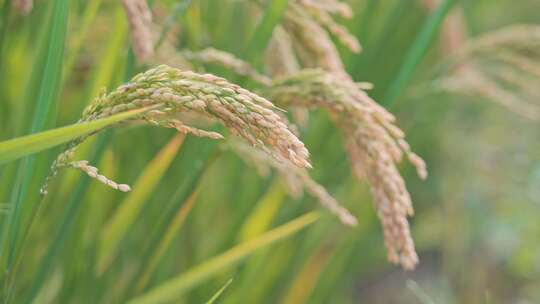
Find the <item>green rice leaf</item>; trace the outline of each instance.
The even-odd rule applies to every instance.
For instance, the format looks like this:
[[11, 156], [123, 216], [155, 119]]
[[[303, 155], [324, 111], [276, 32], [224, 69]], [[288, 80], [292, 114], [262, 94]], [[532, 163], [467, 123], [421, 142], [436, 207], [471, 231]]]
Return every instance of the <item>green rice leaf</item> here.
[[6, 141], [0, 142], [0, 164], [15, 160], [25, 156], [29, 155], [51, 148], [79, 137], [96, 131], [104, 128], [118, 122], [135, 117], [149, 108], [144, 108], [122, 113], [106, 118], [84, 123], [79, 123], [64, 127], [58, 128], [35, 134], [25, 136]]
[[225, 290], [231, 283], [233, 279], [232, 278], [228, 280], [223, 287], [218, 290], [206, 303], [207, 304], [213, 304], [221, 295]]
[[141, 211], [144, 204], [152, 194], [163, 176], [178, 152], [184, 139], [184, 134], [179, 134], [165, 146], [153, 160], [146, 167], [137, 180], [132, 190], [121, 204], [112, 218], [103, 228], [100, 246], [100, 252], [96, 271], [100, 274], [104, 272], [115, 258], [121, 242]]
[[391, 84], [382, 102], [383, 105], [390, 106], [394, 104], [396, 100], [403, 90], [412, 76], [416, 67], [420, 62], [427, 51], [433, 39], [444, 19], [447, 13], [455, 2], [455, 0], [444, 0], [437, 9], [425, 22], [409, 50], [401, 67], [397, 75]]
[[268, 1], [268, 3], [264, 10], [265, 14], [256, 28], [250, 40], [249, 48], [247, 54], [248, 59], [255, 63], [259, 60], [271, 37], [275, 26], [280, 22], [287, 10], [288, 4], [288, 0], [276, 0], [272, 1]]
[[196, 286], [218, 272], [234, 265], [242, 259], [260, 249], [285, 238], [314, 223], [319, 217], [318, 212], [310, 212], [287, 223], [263, 234], [257, 237], [240, 244], [218, 256], [209, 259], [188, 271], [175, 277], [152, 289], [148, 292], [128, 302], [131, 304], [158, 303], [175, 300], [188, 290]]

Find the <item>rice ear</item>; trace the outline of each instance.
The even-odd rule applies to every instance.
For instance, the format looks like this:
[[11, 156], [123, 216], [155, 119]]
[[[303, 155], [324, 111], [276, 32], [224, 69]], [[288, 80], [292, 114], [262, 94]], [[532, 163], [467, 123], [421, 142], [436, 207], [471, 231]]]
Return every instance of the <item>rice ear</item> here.
[[[190, 112], [209, 117], [222, 123], [234, 134], [239, 136], [257, 148], [280, 160], [302, 168], [310, 168], [309, 153], [304, 145], [288, 127], [288, 123], [281, 116], [274, 112], [276, 108], [271, 102], [256, 94], [230, 83], [223, 78], [208, 74], [199, 74], [194, 72], [181, 70], [162, 65], [137, 75], [128, 83], [107, 94], [100, 96], [84, 110], [80, 123], [110, 116], [120, 112], [151, 106], [153, 110], [142, 114], [137, 118], [153, 125], [176, 128], [181, 132], [221, 139], [220, 134], [191, 127], [176, 119], [175, 115], [184, 112]], [[94, 170], [84, 164], [70, 162], [76, 148], [87, 137], [83, 137], [69, 143], [68, 149], [59, 155], [52, 165], [50, 176], [42, 189], [42, 194], [46, 193], [47, 182], [57, 174], [58, 169], [67, 166], [76, 167], [88, 173]]]
[[427, 177], [426, 165], [420, 157], [412, 152], [405, 139], [405, 134], [394, 123], [395, 117], [372, 100], [353, 80], [340, 74], [319, 70], [304, 70], [295, 74], [276, 79], [268, 94], [275, 102], [283, 106], [296, 106], [308, 109], [319, 108], [325, 109], [329, 113], [336, 125], [344, 135], [346, 146], [353, 172], [357, 177], [368, 181], [379, 218], [382, 224], [389, 261], [400, 264], [407, 269], [413, 269], [418, 261], [407, 218], [413, 214], [412, 201], [397, 167], [404, 154], [416, 168], [419, 176], [423, 179]]

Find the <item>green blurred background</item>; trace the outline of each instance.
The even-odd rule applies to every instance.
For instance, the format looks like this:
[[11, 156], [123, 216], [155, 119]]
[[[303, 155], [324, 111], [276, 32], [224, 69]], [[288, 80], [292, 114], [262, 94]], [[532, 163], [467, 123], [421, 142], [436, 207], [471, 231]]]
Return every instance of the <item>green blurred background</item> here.
[[[263, 248], [195, 283], [172, 303], [204, 303], [231, 278], [231, 282], [217, 301], [224, 303], [540, 303], [540, 130], [538, 122], [528, 120], [487, 99], [422, 90], [432, 82], [435, 69], [446, 60], [437, 35], [404, 91], [390, 108], [407, 134], [411, 146], [428, 163], [429, 177], [424, 183], [417, 178], [409, 165], [400, 168], [413, 199], [416, 214], [410, 221], [421, 264], [409, 273], [387, 263], [382, 232], [366, 185], [352, 178], [340, 136], [325, 113], [314, 111], [301, 137], [311, 152], [313, 165], [312, 176], [358, 217], [359, 226], [348, 229], [322, 210], [322, 218], [295, 234]], [[108, 176], [131, 185], [136, 190], [128, 195], [112, 190], [73, 171], [62, 172], [44, 201], [39, 201], [38, 190], [59, 147], [37, 155], [33, 164], [20, 227], [29, 227], [26, 242], [14, 242], [19, 262], [14, 280], [6, 272], [2, 278], [2, 300], [13, 303], [123, 303], [258, 235], [319, 207], [317, 202], [308, 196], [298, 199], [290, 198], [277, 176], [261, 177], [232, 152], [207, 139], [188, 137], [181, 146], [166, 146], [176, 134], [172, 130], [137, 126], [112, 129], [84, 143], [78, 158], [90, 160]], [[130, 52], [127, 25], [120, 1], [104, 0], [66, 1], [38, 0], [29, 16], [21, 16], [3, 0], [0, 64], [0, 141], [27, 134], [38, 110], [35, 103], [51, 90], [52, 109], [44, 117], [44, 129], [75, 123], [84, 107], [105, 87], [113, 89], [139, 70]], [[430, 14], [417, 0], [350, 0], [355, 16], [344, 22], [365, 49], [360, 55], [340, 50], [349, 73], [355, 80], [372, 82], [376, 87], [369, 95], [380, 101], [398, 72], [411, 45]], [[194, 0], [174, 20], [178, 48], [197, 50], [210, 46], [230, 52], [249, 61], [250, 43], [261, 19], [260, 9], [248, 0]], [[472, 37], [513, 24], [539, 22], [540, 2], [533, 0], [463, 0], [456, 3], [464, 12], [467, 27]], [[106, 225], [127, 200], [141, 208], [119, 242], [114, 261], [98, 271], [100, 244], [113, 227]], [[4, 230], [17, 182], [18, 162], [0, 166], [0, 228]], [[154, 0], [154, 19], [163, 21], [185, 1]], [[156, 247], [175, 217], [180, 223], [153, 269], [144, 274], [156, 255]], [[253, 84], [217, 66], [206, 69], [249, 88]], [[51, 51], [58, 56], [57, 68], [51, 70]], [[61, 20], [67, 21], [65, 37], [61, 32]], [[191, 202], [188, 197], [198, 188], [198, 194]], [[16, 238], [22, 240], [25, 229]]]

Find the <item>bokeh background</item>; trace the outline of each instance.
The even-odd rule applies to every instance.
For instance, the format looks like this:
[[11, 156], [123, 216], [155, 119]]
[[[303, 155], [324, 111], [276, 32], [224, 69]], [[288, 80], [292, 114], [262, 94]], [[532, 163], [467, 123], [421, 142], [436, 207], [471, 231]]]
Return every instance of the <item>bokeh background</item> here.
[[[358, 217], [359, 225], [349, 229], [321, 210], [323, 217], [305, 229], [254, 252], [188, 288], [174, 303], [204, 303], [229, 280], [233, 279], [217, 301], [227, 303], [540, 303], [540, 122], [524, 117], [484, 96], [432, 89], [450, 55], [438, 33], [404, 90], [389, 110], [396, 115], [413, 149], [427, 161], [430, 178], [421, 182], [410, 165], [400, 167], [412, 196], [416, 212], [410, 223], [421, 262], [415, 271], [405, 271], [387, 262], [381, 228], [372, 204], [368, 186], [352, 177], [340, 135], [324, 112], [313, 111], [301, 137], [311, 152], [313, 165], [312, 176]], [[276, 173], [263, 177], [236, 154], [207, 139], [187, 137], [181, 147], [163, 148], [177, 135], [169, 129], [131, 126], [116, 128], [86, 142], [79, 153], [81, 159], [91, 159], [103, 172], [140, 190], [127, 195], [112, 190], [73, 171], [62, 172], [44, 201], [39, 201], [38, 190], [59, 148], [37, 154], [21, 223], [24, 228], [33, 222], [24, 244], [20, 243], [18, 272], [9, 285], [7, 274], [2, 278], [3, 300], [15, 303], [123, 303], [258, 235], [319, 207], [312, 197], [291, 198]], [[46, 118], [47, 129], [76, 122], [83, 108], [105, 87], [114, 88], [145, 67], [133, 65], [126, 19], [119, 0], [69, 1], [65, 45], [54, 108]], [[28, 134], [40, 88], [50, 80], [44, 64], [45, 50], [54, 36], [50, 25], [60, 1], [37, 0], [28, 16], [19, 15], [3, 0], [0, 64], [0, 141]], [[374, 83], [370, 96], [381, 101], [400, 68], [407, 53], [430, 14], [422, 0], [350, 0], [355, 16], [342, 22], [360, 40], [364, 51], [358, 55], [339, 48], [348, 72], [356, 80]], [[261, 9], [248, 0], [202, 0], [184, 1], [154, 0], [154, 19], [162, 24], [175, 10], [182, 11], [171, 22], [177, 49], [197, 50], [212, 46], [247, 60], [253, 33], [261, 19]], [[538, 24], [540, 2], [533, 0], [460, 0], [453, 7], [462, 11], [470, 39], [516, 24]], [[101, 240], [110, 233], [107, 223], [127, 200], [139, 202], [140, 210], [119, 244], [116, 258], [104, 269], [96, 272]], [[136, 288], [145, 265], [152, 264], [156, 243], [164, 234], [154, 231], [168, 214], [181, 221], [142, 289]], [[0, 222], [4, 228], [16, 180], [17, 162], [0, 166]], [[216, 66], [196, 66], [248, 87], [253, 83]], [[537, 94], [524, 101], [540, 106]], [[189, 199], [194, 190], [198, 195]]]

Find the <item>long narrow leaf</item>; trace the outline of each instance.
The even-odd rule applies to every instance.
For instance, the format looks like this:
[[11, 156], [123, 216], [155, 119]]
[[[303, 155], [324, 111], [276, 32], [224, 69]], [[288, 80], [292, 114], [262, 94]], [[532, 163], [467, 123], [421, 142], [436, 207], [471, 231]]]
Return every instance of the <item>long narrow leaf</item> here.
[[221, 295], [225, 290], [231, 283], [232, 282], [232, 278], [228, 280], [223, 287], [218, 290], [206, 303], [207, 304], [213, 304]]
[[[44, 129], [48, 118], [54, 106], [60, 84], [66, 35], [68, 25], [69, 5], [70, 1], [64, 0], [56, 0], [53, 4], [52, 14], [50, 17], [50, 22], [49, 31], [45, 34], [48, 39], [45, 43], [44, 48], [39, 57], [37, 68], [41, 76], [37, 91], [38, 92], [36, 100], [32, 100], [33, 118], [29, 133], [35, 133]], [[26, 201], [27, 196], [30, 191], [30, 182], [35, 162], [35, 158], [31, 156], [26, 158], [19, 164], [11, 197], [11, 202], [13, 210], [5, 224], [5, 228], [0, 245], [0, 259], [6, 263], [8, 273], [13, 259], [17, 252], [17, 242], [23, 211], [23, 205]], [[9, 245], [9, 253], [4, 261], [4, 248]], [[43, 66], [43, 70], [39, 69]]]
[[408, 52], [398, 74], [391, 84], [383, 100], [382, 104], [386, 106], [391, 106], [396, 100], [406, 86], [414, 71], [426, 52], [438, 29], [442, 23], [447, 13], [455, 2], [455, 0], [444, 0], [433, 14], [427, 19]]
[[268, 44], [275, 26], [278, 25], [282, 18], [286, 12], [288, 5], [288, 0], [275, 0], [273, 1], [269, 1], [265, 9], [265, 13], [259, 24], [257, 26], [251, 38], [247, 54], [248, 59], [255, 63], [260, 59], [261, 54]]
[[179, 150], [184, 138], [184, 134], [180, 134], [168, 143], [148, 165], [141, 174], [130, 193], [119, 207], [110, 222], [103, 228], [100, 246], [100, 253], [96, 271], [100, 274], [107, 268], [116, 256], [120, 243], [142, 209], [144, 204], [150, 196]]
[[232, 266], [242, 259], [259, 249], [267, 246], [275, 242], [283, 239], [308, 226], [316, 221], [319, 217], [318, 212], [310, 212], [266, 233], [239, 245], [216, 257], [207, 260], [201, 264], [151, 290], [147, 293], [130, 301], [131, 304], [155, 303], [159, 303], [173, 300], [180, 296], [188, 290], [210, 277], [219, 271]]
[[142, 289], [146, 284], [150, 278], [150, 276], [156, 268], [159, 262], [170, 246], [175, 236], [178, 233], [192, 209], [198, 193], [200, 191], [195, 190], [189, 197], [175, 215], [173, 220], [168, 227], [160, 242], [148, 263], [145, 263], [144, 268], [137, 284], [137, 289]]
[[148, 109], [144, 108], [118, 114], [107, 118], [96, 120], [91, 122], [74, 124], [69, 126], [58, 128], [35, 134], [25, 136], [2, 142], [0, 142], [0, 164], [15, 160], [25, 156], [39, 152], [67, 142], [81, 136], [88, 134], [106, 127], [110, 125], [134, 117]]
[[333, 248], [326, 248], [324, 245], [315, 252], [308, 259], [292, 283], [288, 292], [283, 301], [283, 303], [290, 304], [295, 304], [308, 303], [309, 297], [314, 289], [332, 253]]
[[246, 220], [240, 231], [240, 237], [242, 241], [248, 240], [259, 235], [268, 229], [279, 209], [286, 197], [286, 191], [281, 181], [276, 179], [265, 194], [259, 201], [255, 209]]
[[[66, 239], [71, 231], [71, 227], [76, 219], [76, 215], [81, 206], [82, 200], [80, 199], [86, 192], [90, 179], [81, 177], [76, 185], [73, 189], [72, 195], [65, 207], [65, 211], [60, 221], [60, 225], [55, 234], [39, 267], [35, 272], [33, 276], [33, 281], [32, 288], [25, 294], [26, 300], [24, 303], [27, 303], [34, 299], [40, 288], [47, 278], [55, 263], [54, 263]], [[111, 135], [110, 130], [98, 137], [89, 160], [93, 163], [97, 163], [101, 157], [109, 138]]]

